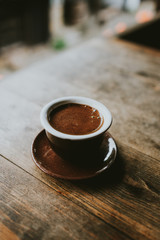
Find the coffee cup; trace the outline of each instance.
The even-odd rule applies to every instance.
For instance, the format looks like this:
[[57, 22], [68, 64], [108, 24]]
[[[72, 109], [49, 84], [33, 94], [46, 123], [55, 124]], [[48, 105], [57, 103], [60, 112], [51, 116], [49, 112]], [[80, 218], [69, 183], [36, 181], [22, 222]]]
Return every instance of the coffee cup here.
[[57, 154], [65, 159], [85, 159], [86, 154], [95, 155], [104, 137], [104, 133], [108, 130], [112, 123], [112, 117], [110, 111], [101, 103], [95, 100], [89, 98], [76, 96], [71, 96], [69, 97], [64, 97], [56, 99], [52, 101], [45, 105], [41, 111], [40, 116], [41, 123], [44, 128], [51, 147]]

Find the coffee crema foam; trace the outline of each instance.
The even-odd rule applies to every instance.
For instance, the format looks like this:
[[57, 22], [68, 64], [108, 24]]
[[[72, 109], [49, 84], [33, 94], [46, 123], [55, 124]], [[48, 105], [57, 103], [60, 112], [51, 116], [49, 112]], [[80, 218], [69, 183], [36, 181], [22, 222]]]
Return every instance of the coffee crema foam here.
[[52, 110], [49, 116], [49, 122], [52, 127], [56, 130], [66, 134], [75, 135], [81, 135], [90, 134], [98, 130], [99, 130], [103, 123], [103, 119], [98, 110], [90, 106], [81, 104], [73, 103], [68, 103], [70, 104], [65, 104], [58, 107]]

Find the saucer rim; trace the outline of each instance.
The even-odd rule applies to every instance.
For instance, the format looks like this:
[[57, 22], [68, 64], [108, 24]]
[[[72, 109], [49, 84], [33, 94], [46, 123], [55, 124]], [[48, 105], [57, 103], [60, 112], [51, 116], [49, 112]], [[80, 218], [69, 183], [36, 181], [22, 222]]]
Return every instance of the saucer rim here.
[[34, 144], [37, 139], [40, 135], [44, 133], [46, 136], [45, 129], [42, 130], [38, 132], [40, 133], [37, 134], [32, 142], [31, 147], [31, 153], [32, 159], [35, 164], [41, 171], [50, 176], [54, 177], [58, 179], [69, 180], [82, 180], [89, 179], [95, 177], [99, 175], [103, 172], [107, 171], [115, 161], [117, 154], [117, 146], [115, 141], [111, 134], [107, 131], [105, 134], [109, 135], [112, 139], [115, 145], [115, 153], [113, 158], [107, 163], [105, 167], [104, 167], [92, 174], [81, 177], [75, 177], [65, 176], [58, 174], [51, 172], [53, 171], [48, 170], [42, 165], [40, 165], [34, 156]]

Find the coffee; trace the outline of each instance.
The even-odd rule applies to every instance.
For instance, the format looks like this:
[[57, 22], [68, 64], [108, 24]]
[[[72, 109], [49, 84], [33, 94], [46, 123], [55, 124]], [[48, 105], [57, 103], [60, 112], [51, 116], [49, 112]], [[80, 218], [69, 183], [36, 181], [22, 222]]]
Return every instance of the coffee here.
[[101, 126], [103, 122], [103, 119], [98, 110], [87, 105], [72, 103], [68, 104], [67, 104], [57, 107], [56, 109], [52, 110], [49, 116], [49, 122], [52, 127], [57, 130], [63, 133], [74, 135], [83, 135], [92, 133], [98, 130]]

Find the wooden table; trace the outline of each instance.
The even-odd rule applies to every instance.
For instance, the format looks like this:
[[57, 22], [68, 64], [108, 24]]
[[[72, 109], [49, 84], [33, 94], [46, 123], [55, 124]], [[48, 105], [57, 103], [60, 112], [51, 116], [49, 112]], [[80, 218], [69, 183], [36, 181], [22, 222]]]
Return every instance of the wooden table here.
[[[160, 139], [160, 52], [112, 40], [93, 39], [77, 47], [45, 60], [41, 60], [35, 64], [10, 76], [0, 82], [0, 131], [1, 193], [1, 219], [0, 236], [1, 240], [33, 239], [37, 240], [44, 239], [84, 239], [133, 239], [138, 240], [147, 239], [160, 240], [160, 234]], [[93, 179], [82, 181], [66, 181], [50, 177], [37, 168], [32, 160], [30, 150], [32, 141], [42, 128], [39, 118], [41, 108], [48, 102], [55, 98], [69, 95], [77, 95], [90, 97], [102, 102], [111, 110], [114, 120], [110, 132], [116, 140], [118, 148], [118, 154], [115, 164], [105, 173]]]

